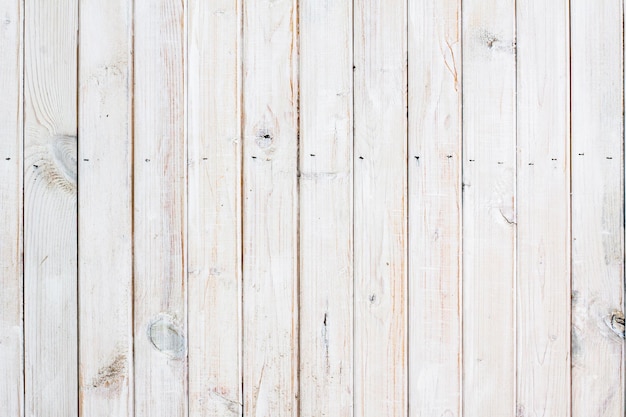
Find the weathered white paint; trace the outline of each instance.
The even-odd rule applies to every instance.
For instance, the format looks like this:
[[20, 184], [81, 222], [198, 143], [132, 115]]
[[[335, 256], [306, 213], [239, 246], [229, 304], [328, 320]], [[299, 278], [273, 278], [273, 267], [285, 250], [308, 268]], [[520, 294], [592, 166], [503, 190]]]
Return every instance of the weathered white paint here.
[[624, 372], [624, 340], [616, 335], [607, 324], [614, 310], [624, 311], [624, 178], [623, 29], [623, 2], [602, 0], [591, 3], [573, 0], [571, 4], [571, 72], [572, 221], [571, 225], [572, 243], [572, 351], [572, 417], [599, 415], [610, 417], [623, 416], [625, 407]]
[[132, 106], [131, 87], [131, 2], [127, 0], [101, 2], [97, 0], [81, 0], [79, 10], [80, 45], [79, 56], [79, 110], [78, 135], [81, 140], [78, 152], [78, 166], [80, 174], [78, 185], [78, 226], [79, 352], [80, 411], [85, 416], [129, 417], [133, 415], [133, 391], [132, 254], [132, 139], [131, 112]]
[[245, 417], [284, 417], [297, 415], [298, 373], [298, 217], [297, 156], [298, 149], [297, 2], [293, 0], [274, 1], [268, 0], [243, 1], [243, 95], [244, 99], [243, 130], [243, 382]]
[[353, 412], [353, 286], [352, 221], [352, 102], [352, 1], [320, 2], [316, 0], [302, 0], [299, 5], [300, 39], [300, 242], [300, 415], [313, 417], [322, 416], [351, 417]]
[[186, 331], [186, 202], [185, 71], [185, 12], [186, 2], [178, 0], [160, 0], [147, 2], [135, 1], [134, 6], [134, 203], [134, 352], [135, 374], [135, 416], [140, 417], [183, 417], [188, 415]]
[[407, 238], [407, 174], [406, 170], [407, 150], [407, 97], [406, 2], [402, 0], [355, 0], [354, 5], [354, 274], [354, 316], [354, 414], [360, 417], [384, 417], [401, 416], [407, 413]]
[[408, 252], [409, 260], [408, 280], [409, 296], [409, 348], [408, 352], [410, 416], [436, 416], [457, 417], [461, 415], [461, 281], [461, 205], [462, 107], [461, 2], [457, 0], [409, 1], [409, 61], [408, 65], [409, 107], [409, 152], [408, 156], [409, 212]]
[[60, 0], [54, 3], [40, 0], [26, 0], [24, 14], [24, 270], [25, 390], [25, 415], [41, 417], [66, 416], [78, 416], [78, 387], [77, 258], [77, 210], [76, 191], [77, 169], [76, 159], [77, 143], [77, 0]]
[[22, 171], [23, 153], [23, 85], [22, 80], [23, 44], [23, 24], [24, 6], [23, 1], [0, 0], [0, 55], [2, 59], [0, 66], [0, 83], [2, 90], [0, 97], [0, 298], [0, 376], [0, 403], [7, 416], [24, 417], [24, 407], [23, 309], [22, 305], [23, 295], [23, 215]]
[[516, 409], [519, 416], [570, 416], [570, 265], [569, 204], [570, 182], [569, 87], [569, 10], [567, 1], [517, 0], [517, 259], [516, 328], [517, 336], [516, 379]]
[[242, 407], [241, 338], [241, 141], [241, 94], [240, 23], [241, 2], [237, 0], [206, 1], [202, 0], [189, 0], [188, 55], [188, 170], [188, 276], [189, 416], [240, 416]]
[[516, 216], [515, 211], [516, 151], [515, 73], [515, 2], [511, 0], [468, 0], [463, 2], [463, 256], [463, 388], [463, 417], [512, 416], [515, 412], [515, 321], [514, 317]]

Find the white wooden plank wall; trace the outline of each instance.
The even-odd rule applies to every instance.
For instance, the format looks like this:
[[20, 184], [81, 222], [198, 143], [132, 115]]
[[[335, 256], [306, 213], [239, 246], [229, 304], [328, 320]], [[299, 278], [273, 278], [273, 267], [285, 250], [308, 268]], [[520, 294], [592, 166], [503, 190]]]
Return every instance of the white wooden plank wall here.
[[626, 409], [626, 353], [624, 337], [624, 4], [614, 0], [335, 0], [57, 0], [0, 0], [0, 417], [158, 416], [329, 417], [623, 417]]

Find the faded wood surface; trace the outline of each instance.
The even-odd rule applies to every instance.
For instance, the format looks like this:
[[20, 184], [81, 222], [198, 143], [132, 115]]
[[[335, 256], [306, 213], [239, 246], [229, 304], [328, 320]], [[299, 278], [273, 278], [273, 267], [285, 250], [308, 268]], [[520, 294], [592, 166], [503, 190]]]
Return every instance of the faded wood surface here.
[[408, 38], [409, 58], [408, 65], [409, 107], [408, 200], [409, 208], [408, 217], [409, 227], [408, 240], [409, 338], [408, 347], [410, 416], [437, 416], [456, 417], [461, 415], [461, 283], [461, 179], [462, 133], [461, 2], [457, 0], [409, 2]]
[[[300, 416], [324, 416], [351, 417], [353, 413], [353, 338], [352, 170], [353, 163], [352, 106], [352, 2], [348, 0], [322, 3], [316, 0], [300, 1], [300, 154], [300, 298]], [[327, 65], [317, 65], [321, 59]]]
[[390, 417], [407, 414], [407, 263], [406, 242], [407, 142], [406, 5], [405, 1], [357, 0], [354, 4], [354, 258], [354, 412], [356, 416], [373, 417]]
[[133, 394], [132, 251], [132, 189], [131, 60], [131, 2], [127, 0], [101, 2], [97, 0], [81, 0], [79, 12], [80, 45], [78, 74], [79, 80], [78, 136], [87, 139], [78, 148], [78, 164], [80, 175], [78, 186], [78, 232], [79, 344], [79, 381], [81, 414], [87, 416], [129, 417], [133, 415]]
[[335, 417], [622, 417], [626, 408], [626, 350], [624, 346], [624, 6], [620, 1], [461, 0], [108, 0], [0, 0], [0, 387], [0, 416]]
[[463, 259], [463, 417], [506, 416], [515, 414], [515, 266], [516, 212], [515, 189], [516, 173], [515, 52], [515, 2], [511, 0], [468, 0], [463, 3]]
[[151, 2], [134, 2], [134, 207], [134, 345], [135, 415], [139, 417], [182, 417], [188, 415], [187, 377], [186, 254], [186, 165], [184, 64], [185, 60], [185, 3], [177, 0], [160, 0]]
[[77, 0], [62, 0], [54, 3], [38, 0], [25, 0], [24, 29], [24, 281], [25, 379], [25, 415], [30, 416], [78, 416], [78, 381], [77, 246], [77, 202], [76, 192], [77, 170], [76, 160], [77, 142]]
[[188, 277], [189, 412], [190, 416], [240, 416], [242, 411], [241, 334], [241, 97], [240, 23], [241, 2], [236, 0], [205, 1], [201, 0], [190, 0], [188, 14], [188, 125]]
[[621, 328], [621, 338], [617, 335], [619, 324], [613, 319], [615, 311], [624, 311], [624, 173], [623, 150], [624, 145], [623, 68], [623, 6], [621, 2], [599, 1], [592, 4], [578, 0], [571, 1], [571, 88], [572, 106], [571, 110], [572, 182], [572, 293], [572, 340], [571, 345], [572, 367], [572, 417], [596, 415], [615, 417], [624, 415], [624, 363], [623, 314]]
[[244, 417], [285, 417], [298, 415], [298, 249], [298, 202], [297, 163], [298, 147], [297, 4], [295, 0], [273, 1], [244, 1], [243, 20], [243, 91], [244, 103], [243, 128], [243, 366]]
[[23, 266], [22, 262], [23, 250], [23, 196], [22, 192], [23, 134], [23, 85], [22, 80], [23, 44], [23, 23], [24, 1], [2, 0], [0, 4], [0, 55], [3, 61], [0, 67], [0, 84], [4, 87], [0, 99], [0, 301], [0, 403], [4, 409], [0, 414], [9, 416], [24, 417], [23, 305]]
[[519, 416], [570, 416], [570, 276], [569, 195], [570, 191], [569, 80], [568, 1], [517, 0], [517, 211], [516, 346], [516, 409]]

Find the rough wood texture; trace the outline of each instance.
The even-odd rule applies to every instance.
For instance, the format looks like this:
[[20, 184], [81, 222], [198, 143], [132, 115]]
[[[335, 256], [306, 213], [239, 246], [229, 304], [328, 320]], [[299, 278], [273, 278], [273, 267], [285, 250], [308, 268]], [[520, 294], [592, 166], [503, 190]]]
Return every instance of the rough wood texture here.
[[354, 391], [354, 415], [366, 417], [389, 417], [407, 414], [407, 265], [406, 246], [407, 238], [406, 211], [407, 175], [407, 145], [406, 2], [397, 0], [356, 0], [354, 4], [354, 132], [354, 272], [355, 276]]
[[83, 416], [131, 417], [133, 412], [132, 251], [132, 186], [131, 65], [131, 1], [123, 0], [102, 2], [98, 0], [81, 0], [79, 13], [80, 42], [79, 65], [79, 131], [80, 143], [78, 161], [79, 174], [78, 193], [79, 223], [78, 227], [79, 303], [79, 356], [80, 409]]
[[77, 96], [77, 0], [60, 0], [54, 3], [40, 0], [25, 0], [24, 123], [24, 265], [25, 387], [25, 415], [39, 417], [78, 416], [77, 344], [77, 208], [76, 204]]
[[186, 210], [185, 203], [186, 177], [185, 95], [184, 83], [185, 37], [184, 2], [177, 0], [159, 0], [147, 2], [135, 1], [134, 30], [134, 305], [135, 407], [137, 417], [181, 417], [188, 415], [187, 398], [186, 270], [185, 253]]
[[410, 416], [435, 416], [458, 417], [461, 413], [461, 314], [460, 310], [461, 260], [461, 105], [461, 4], [459, 0], [409, 2], [409, 152], [408, 159], [409, 181], [409, 349], [409, 386]]
[[0, 97], [0, 340], [0, 415], [23, 417], [24, 413], [23, 311], [22, 307], [23, 293], [23, 216], [22, 172], [23, 130], [23, 95], [22, 72], [23, 48], [23, 1], [0, 0], [0, 55], [2, 59], [0, 66], [0, 83], [3, 87]]
[[517, 391], [516, 408], [518, 416], [570, 416], [570, 293], [570, 267], [569, 204], [570, 182], [569, 87], [569, 10], [567, 1], [517, 0], [517, 261], [517, 291], [516, 296], [517, 322]]
[[608, 417], [624, 416], [624, 341], [611, 328], [611, 317], [614, 311], [624, 311], [624, 182], [623, 145], [624, 141], [623, 118], [623, 3], [605, 0], [592, 3], [573, 0], [571, 4], [571, 44], [572, 196], [572, 352], [572, 416], [577, 417], [600, 415]]
[[353, 346], [352, 201], [352, 73], [352, 2], [348, 0], [333, 2], [321, 2], [317, 0], [302, 0], [299, 5], [300, 17], [300, 217], [300, 416], [324, 416], [351, 417], [353, 410]]
[[509, 416], [515, 414], [515, 325], [514, 312], [516, 219], [515, 210], [516, 135], [515, 114], [515, 2], [511, 0], [468, 0], [463, 3], [463, 335], [463, 413], [464, 417]]
[[207, 1], [201, 0], [190, 0], [189, 5], [188, 117], [189, 146], [188, 157], [189, 175], [188, 198], [189, 226], [188, 230], [189, 276], [188, 312], [189, 334], [189, 416], [240, 416], [242, 405], [242, 376], [240, 364], [241, 341], [241, 163], [241, 107], [240, 22], [241, 3], [236, 0]]
[[298, 197], [297, 174], [298, 124], [297, 30], [297, 4], [295, 0], [274, 1], [264, 0], [244, 1], [243, 20], [243, 91], [244, 95], [243, 222], [243, 329], [244, 417], [284, 417], [297, 415], [298, 371], [298, 305], [297, 301], [298, 263]]

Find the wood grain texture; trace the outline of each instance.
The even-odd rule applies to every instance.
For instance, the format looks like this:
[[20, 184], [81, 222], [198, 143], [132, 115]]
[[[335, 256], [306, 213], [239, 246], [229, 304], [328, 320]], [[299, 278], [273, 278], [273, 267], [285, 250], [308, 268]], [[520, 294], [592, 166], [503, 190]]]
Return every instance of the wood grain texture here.
[[517, 392], [516, 407], [518, 416], [570, 416], [570, 296], [570, 214], [569, 205], [570, 183], [569, 86], [569, 10], [567, 1], [544, 2], [535, 0], [517, 0], [517, 248], [517, 290], [516, 294], [517, 322]]
[[138, 417], [151, 416], [181, 417], [188, 415], [187, 398], [186, 262], [185, 258], [186, 198], [185, 78], [185, 3], [177, 0], [160, 0], [148, 2], [135, 2], [134, 13], [134, 273], [135, 412]]
[[3, 87], [0, 97], [0, 289], [0, 388], [1, 415], [20, 417], [24, 417], [24, 368], [23, 345], [24, 338], [23, 315], [23, 215], [23, 181], [22, 177], [23, 137], [23, 39], [23, 24], [24, 6], [23, 1], [0, 0], [0, 55], [3, 61], [0, 67], [0, 83]]
[[509, 416], [515, 414], [515, 254], [516, 222], [515, 203], [516, 151], [515, 96], [516, 92], [515, 41], [515, 3], [511, 0], [468, 0], [463, 3], [463, 388], [463, 413], [464, 417]]
[[25, 377], [26, 384], [25, 413], [29, 416], [78, 416], [77, 343], [77, 248], [76, 163], [77, 137], [77, 0], [62, 0], [53, 3], [39, 0], [25, 0], [24, 125], [24, 273]]
[[366, 417], [389, 417], [407, 414], [407, 258], [406, 253], [407, 231], [406, 219], [407, 215], [407, 87], [406, 34], [407, 28], [406, 1], [358, 0], [354, 2], [354, 213], [355, 334], [354, 415]]
[[572, 186], [572, 372], [572, 416], [578, 417], [596, 415], [610, 417], [624, 416], [624, 340], [618, 337], [610, 327], [613, 311], [624, 311], [624, 226], [623, 101], [623, 2], [599, 1], [592, 4], [578, 0], [572, 0], [571, 5], [571, 54]]
[[353, 412], [353, 286], [352, 222], [352, 147], [353, 143], [352, 120], [352, 2], [345, 0], [334, 2], [322, 2], [315, 0], [304, 0], [299, 3], [300, 51], [300, 306], [300, 416], [324, 416], [351, 417]]
[[243, 222], [243, 311], [244, 329], [243, 334], [244, 416], [265, 417], [297, 416], [298, 370], [298, 305], [297, 301], [298, 281], [298, 221], [297, 152], [298, 146], [297, 1], [250, 0], [244, 3], [243, 18], [243, 91], [244, 95]]
[[188, 296], [189, 350], [189, 415], [194, 416], [240, 416], [242, 411], [241, 334], [241, 121], [241, 93], [240, 30], [241, 2], [236, 0], [205, 1], [189, 0], [189, 21], [188, 100], [188, 171], [188, 224], [188, 260], [189, 292]]
[[410, 416], [438, 416], [455, 417], [461, 415], [461, 305], [460, 301], [461, 269], [461, 159], [462, 152], [461, 97], [461, 2], [456, 0], [434, 0], [425, 2], [415, 1], [409, 2], [408, 40], [409, 52], [408, 80], [409, 92], [409, 242], [409, 348], [408, 355]]
[[127, 0], [119, 0], [103, 2], [96, 0], [81, 0], [79, 14], [80, 43], [79, 58], [79, 136], [81, 140], [78, 152], [78, 200], [79, 352], [80, 413], [85, 416], [129, 417], [133, 415], [134, 400], [133, 394], [132, 249], [132, 146], [131, 39], [132, 3]]

